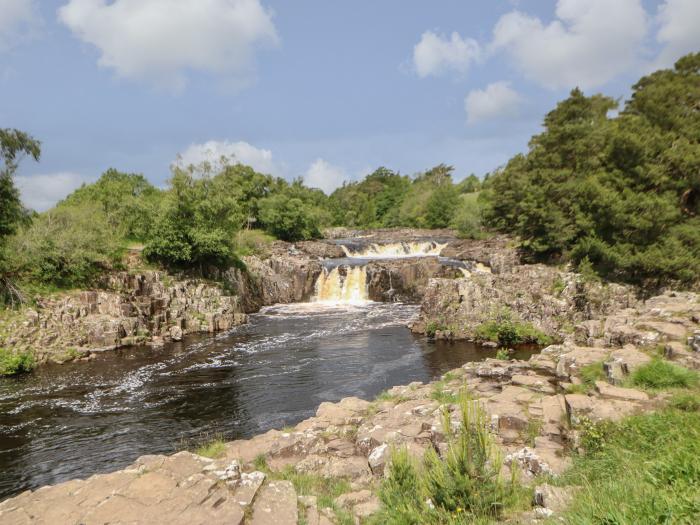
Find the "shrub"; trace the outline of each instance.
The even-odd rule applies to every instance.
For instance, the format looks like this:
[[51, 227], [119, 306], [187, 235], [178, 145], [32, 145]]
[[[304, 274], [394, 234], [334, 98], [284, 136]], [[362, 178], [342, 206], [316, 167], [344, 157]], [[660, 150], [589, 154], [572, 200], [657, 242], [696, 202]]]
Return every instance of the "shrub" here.
[[501, 459], [489, 433], [485, 414], [479, 405], [463, 396], [460, 401], [460, 411], [463, 423], [456, 430], [451, 427], [449, 411], [444, 412], [443, 425], [448, 441], [448, 450], [441, 459], [432, 448], [427, 451], [422, 465], [417, 464], [404, 448], [393, 452], [388, 476], [382, 484], [379, 495], [383, 505], [381, 510], [373, 519], [373, 523], [396, 524], [485, 523], [502, 515], [504, 511], [521, 502], [525, 491], [517, 486], [513, 480], [505, 481], [500, 478]]
[[29, 372], [33, 369], [35, 362], [34, 356], [29, 352], [14, 352], [0, 347], [0, 376], [14, 375]]
[[95, 204], [85, 204], [78, 206], [61, 206], [40, 215], [26, 228], [11, 239], [10, 248], [13, 254], [10, 264], [23, 279], [36, 284], [49, 285], [66, 288], [90, 285], [100, 273], [119, 264], [122, 250], [120, 240], [113, 232], [102, 209]]
[[652, 389], [683, 388], [692, 387], [698, 383], [698, 373], [660, 359], [655, 359], [650, 362], [640, 367], [633, 372], [631, 376], [631, 383], [635, 386]]
[[267, 255], [270, 245], [275, 239], [261, 230], [250, 229], [252, 230], [242, 230], [237, 233], [234, 242], [234, 251], [239, 257], [251, 255]]
[[485, 237], [481, 214], [482, 212], [482, 207], [478, 200], [478, 193], [468, 193], [461, 195], [461, 201], [454, 214], [450, 226], [458, 231], [460, 237], [468, 239], [480, 239]]
[[319, 224], [319, 219], [312, 208], [308, 207], [301, 199], [282, 194], [278, 194], [260, 200], [260, 219], [267, 232], [281, 239], [292, 242], [320, 237]]
[[438, 331], [442, 331], [447, 328], [445, 324], [437, 321], [431, 321], [427, 323], [425, 331], [426, 335], [430, 338], [434, 338], [437, 332]]
[[532, 324], [515, 321], [512, 318], [512, 314], [507, 310], [503, 310], [497, 314], [495, 319], [483, 323], [477, 326], [474, 331], [474, 336], [477, 341], [490, 341], [497, 342], [500, 346], [507, 347], [524, 343], [532, 343], [542, 345], [546, 345], [552, 343], [552, 338], [536, 328]]

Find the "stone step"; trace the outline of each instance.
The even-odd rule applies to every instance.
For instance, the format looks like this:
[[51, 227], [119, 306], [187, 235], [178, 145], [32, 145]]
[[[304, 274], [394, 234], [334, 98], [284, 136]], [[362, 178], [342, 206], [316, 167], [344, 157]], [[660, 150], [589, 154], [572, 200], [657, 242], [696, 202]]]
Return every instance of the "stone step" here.
[[256, 497], [253, 507], [253, 511], [252, 518], [249, 522], [250, 525], [297, 525], [298, 518], [297, 501], [297, 496], [293, 484], [289, 481], [272, 481], [262, 487]]

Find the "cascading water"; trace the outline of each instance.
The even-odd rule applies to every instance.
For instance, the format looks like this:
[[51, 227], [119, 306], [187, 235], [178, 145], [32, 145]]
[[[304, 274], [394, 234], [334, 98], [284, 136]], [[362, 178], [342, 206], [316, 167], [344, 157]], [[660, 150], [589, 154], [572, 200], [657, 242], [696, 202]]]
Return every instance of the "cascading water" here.
[[354, 267], [341, 267], [346, 270], [343, 274], [340, 267], [336, 267], [330, 270], [324, 269], [317, 279], [315, 287], [316, 294], [313, 302], [336, 303], [363, 303], [368, 302], [367, 279], [366, 266], [356, 266]]
[[429, 256], [438, 256], [443, 249], [447, 246], [447, 243], [440, 243], [433, 241], [427, 242], [405, 242], [381, 244], [375, 243], [360, 247], [356, 247], [341, 245], [347, 257], [354, 258], [399, 258]]

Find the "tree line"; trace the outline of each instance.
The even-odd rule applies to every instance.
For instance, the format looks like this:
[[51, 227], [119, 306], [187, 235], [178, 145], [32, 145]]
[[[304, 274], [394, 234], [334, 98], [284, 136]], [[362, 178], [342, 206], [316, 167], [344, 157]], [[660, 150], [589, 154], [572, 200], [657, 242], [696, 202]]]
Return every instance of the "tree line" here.
[[174, 168], [166, 189], [155, 188], [143, 175], [107, 170], [95, 183], [83, 185], [49, 211], [37, 214], [24, 208], [12, 179], [23, 156], [39, 160], [41, 144], [27, 133], [12, 129], [0, 129], [0, 291], [10, 303], [33, 286], [66, 288], [90, 285], [104, 270], [119, 267], [126, 247], [140, 245], [147, 261], [164, 267], [197, 271], [240, 264], [240, 256], [250, 252], [252, 244], [240, 241], [256, 232], [260, 236], [295, 241], [319, 237], [324, 226], [379, 227], [454, 228], [462, 237], [479, 238], [499, 232], [515, 235], [525, 256], [535, 261], [572, 264], [592, 276], [655, 287], [666, 285], [688, 287], [697, 286], [700, 262], [700, 53], [681, 58], [672, 69], [658, 71], [640, 79], [632, 88], [632, 95], [616, 115], [617, 101], [599, 94], [586, 96], [577, 88], [544, 117], [543, 131], [531, 139], [528, 153], [516, 155], [504, 166], [480, 179], [472, 174], [455, 184], [453, 167], [443, 164], [409, 177], [382, 166], [359, 181], [346, 183], [328, 196], [298, 179], [290, 182], [233, 162]]

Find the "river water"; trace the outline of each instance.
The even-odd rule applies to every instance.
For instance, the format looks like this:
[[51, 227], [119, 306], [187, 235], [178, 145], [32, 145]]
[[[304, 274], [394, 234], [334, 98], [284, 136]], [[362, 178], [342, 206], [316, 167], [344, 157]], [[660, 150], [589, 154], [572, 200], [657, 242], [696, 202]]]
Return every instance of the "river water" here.
[[468, 343], [431, 342], [412, 334], [405, 324], [417, 315], [417, 305], [367, 303], [352, 305], [328, 305], [309, 303], [271, 307], [251, 317], [251, 323], [217, 336], [192, 338], [160, 349], [130, 348], [102, 354], [92, 361], [39, 367], [33, 374], [0, 380], [0, 500], [27, 489], [122, 468], [145, 453], [169, 453], [221, 433], [226, 439], [242, 438], [297, 422], [314, 414], [319, 403], [354, 396], [370, 399], [391, 386], [429, 380], [468, 361], [479, 360], [493, 353]]

